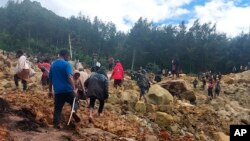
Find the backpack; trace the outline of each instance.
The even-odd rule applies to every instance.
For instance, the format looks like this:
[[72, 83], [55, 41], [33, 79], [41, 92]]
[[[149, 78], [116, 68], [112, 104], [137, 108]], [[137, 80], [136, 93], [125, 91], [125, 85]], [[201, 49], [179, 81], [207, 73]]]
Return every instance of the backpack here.
[[145, 77], [147, 76], [141, 74], [138, 79], [137, 83], [139, 87], [142, 87], [149, 88], [150, 86], [149, 80]]

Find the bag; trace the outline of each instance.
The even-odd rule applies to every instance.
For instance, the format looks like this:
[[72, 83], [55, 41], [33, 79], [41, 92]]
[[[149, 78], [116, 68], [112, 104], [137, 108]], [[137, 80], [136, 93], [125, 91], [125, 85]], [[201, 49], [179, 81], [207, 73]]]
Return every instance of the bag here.
[[27, 80], [30, 76], [30, 69], [22, 69], [22, 71], [18, 72], [17, 75], [20, 79], [25, 80]]
[[147, 76], [142, 75], [140, 77], [139, 75], [138, 84], [138, 85], [146, 88], [149, 88], [150, 86], [149, 80], [145, 77]]
[[29, 77], [33, 77], [34, 76], [36, 72], [35, 73], [34, 69], [30, 68], [29, 75]]

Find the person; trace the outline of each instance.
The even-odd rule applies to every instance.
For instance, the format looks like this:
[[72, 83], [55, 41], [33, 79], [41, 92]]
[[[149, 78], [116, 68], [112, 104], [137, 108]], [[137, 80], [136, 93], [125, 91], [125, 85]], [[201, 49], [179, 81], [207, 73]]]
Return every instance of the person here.
[[124, 79], [124, 70], [122, 65], [119, 60], [116, 60], [116, 63], [111, 76], [110, 78], [111, 79], [109, 80], [114, 79], [114, 86], [116, 89], [118, 85], [119, 86], [121, 87], [123, 79]]
[[161, 71], [159, 72], [155, 75], [154, 81], [158, 82], [157, 83], [161, 81], [162, 80], [161, 75], [162, 74]]
[[198, 82], [199, 81], [195, 78], [193, 82], [193, 87], [196, 89]]
[[89, 121], [92, 122], [93, 122], [93, 111], [95, 104], [96, 99], [100, 100], [99, 101], [98, 116], [103, 116], [103, 112], [105, 101], [108, 97], [109, 96], [108, 89], [108, 78], [106, 73], [105, 70], [99, 67], [96, 72], [93, 72], [91, 76], [85, 81], [84, 85], [87, 89], [87, 91], [86, 96], [90, 98], [89, 109], [90, 107], [89, 114]]
[[115, 61], [114, 63], [114, 58], [112, 57], [111, 56], [108, 60], [108, 66], [109, 64], [108, 68], [109, 66], [109, 70], [110, 72], [113, 68]]
[[[48, 96], [50, 97], [54, 96], [54, 111], [53, 122], [54, 128], [60, 129], [61, 128], [60, 123], [61, 112], [65, 102], [69, 103], [72, 107], [74, 99], [77, 95], [77, 90], [75, 87], [73, 77], [73, 69], [68, 61], [68, 60], [70, 56], [69, 52], [66, 50], [61, 50], [59, 54], [59, 58], [52, 63], [51, 68], [49, 74], [49, 91]], [[80, 122], [80, 118], [76, 115], [75, 111], [72, 115], [76, 122]], [[54, 95], [52, 91], [52, 86], [53, 84], [54, 93]]]
[[248, 66], [246, 65], [244, 69], [246, 72], [248, 70]]
[[215, 86], [215, 95], [214, 95], [216, 99], [216, 96], [219, 96], [221, 89], [220, 85], [220, 81], [218, 79]]
[[219, 71], [218, 78], [220, 81], [222, 79], [222, 75]]
[[138, 71], [139, 74], [140, 72], [143, 73], [147, 74], [147, 72], [141, 65]]
[[77, 91], [77, 95], [75, 103], [77, 104], [73, 105], [76, 107], [74, 107], [75, 109], [73, 110], [77, 110], [79, 107], [79, 100], [80, 98], [86, 100], [86, 97], [84, 92], [84, 88], [83, 84], [80, 79], [80, 74], [78, 70], [75, 70], [74, 73], [73, 78], [75, 87]]
[[216, 82], [217, 78], [217, 74], [215, 73], [212, 75], [211, 76], [214, 82]]
[[232, 73], [236, 73], [237, 71], [236, 66], [234, 66], [232, 71], [234, 72]]
[[244, 70], [243, 65], [241, 65], [240, 68], [240, 72], [243, 72]]
[[213, 80], [211, 79], [209, 79], [208, 86], [208, 96], [211, 100], [213, 97]]
[[16, 58], [18, 58], [17, 64], [14, 71], [15, 75], [14, 76], [14, 81], [17, 88], [18, 88], [19, 82], [20, 79], [23, 85], [23, 89], [24, 91], [27, 90], [27, 79], [29, 78], [30, 72], [30, 66], [27, 60], [27, 58], [24, 54], [23, 51], [19, 50], [16, 53]]
[[140, 90], [140, 96], [139, 100], [141, 100], [141, 97], [143, 97], [146, 104], [147, 103], [146, 96], [145, 98], [146, 91], [147, 93], [150, 87], [150, 83], [148, 78], [147, 77], [145, 72], [143, 71], [139, 71], [138, 75], [137, 84], [139, 86]]
[[49, 59], [45, 59], [44, 61], [40, 63], [39, 61], [38, 66], [38, 68], [41, 69], [42, 73], [43, 72], [41, 80], [43, 86], [45, 86], [49, 84], [49, 80], [48, 77], [51, 65], [50, 66], [50, 62]]
[[167, 75], [168, 70], [164, 69], [161, 70], [163, 76], [166, 77]]
[[205, 89], [206, 81], [205, 76], [203, 76], [202, 79], [202, 89], [204, 90]]
[[99, 63], [96, 58], [94, 58], [91, 65], [91, 72], [95, 72], [96, 70], [95, 71], [96, 67], [96, 64]]
[[179, 74], [178, 70], [179, 64], [177, 60], [175, 59], [173, 59], [172, 62], [172, 70], [173, 78], [175, 74], [177, 78], [178, 76], [179, 78]]
[[78, 92], [79, 98], [79, 99], [84, 100], [86, 100], [87, 103], [85, 104], [89, 105], [89, 99], [90, 98], [86, 97], [86, 90], [84, 86], [85, 81], [89, 78], [89, 74], [86, 72], [85, 72], [83, 68], [79, 68], [79, 72], [80, 74], [79, 81], [80, 79], [82, 86], [83, 84], [82, 92], [80, 91]]

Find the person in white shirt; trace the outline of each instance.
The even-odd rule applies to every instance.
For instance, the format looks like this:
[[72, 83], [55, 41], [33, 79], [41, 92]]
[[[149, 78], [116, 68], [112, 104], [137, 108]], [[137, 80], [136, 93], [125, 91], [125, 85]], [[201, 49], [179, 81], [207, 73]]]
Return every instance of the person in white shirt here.
[[22, 82], [23, 86], [23, 90], [27, 90], [27, 80], [29, 77], [30, 71], [30, 67], [28, 62], [27, 61], [26, 55], [25, 57], [23, 51], [19, 50], [18, 52], [17, 50], [16, 56], [18, 59], [16, 67], [14, 71], [15, 75], [14, 74], [14, 79], [16, 87], [18, 88], [19, 83], [18, 83], [20, 79]]

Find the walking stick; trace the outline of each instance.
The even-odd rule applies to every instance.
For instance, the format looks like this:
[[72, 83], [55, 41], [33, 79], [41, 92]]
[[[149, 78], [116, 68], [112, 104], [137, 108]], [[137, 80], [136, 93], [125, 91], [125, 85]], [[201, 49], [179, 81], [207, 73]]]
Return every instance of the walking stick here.
[[74, 110], [76, 97], [74, 97], [72, 108], [69, 120], [68, 121], [67, 125], [69, 125], [70, 122], [73, 114], [75, 111]]

